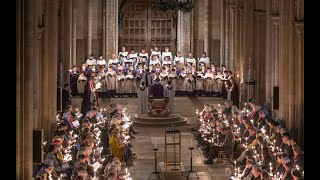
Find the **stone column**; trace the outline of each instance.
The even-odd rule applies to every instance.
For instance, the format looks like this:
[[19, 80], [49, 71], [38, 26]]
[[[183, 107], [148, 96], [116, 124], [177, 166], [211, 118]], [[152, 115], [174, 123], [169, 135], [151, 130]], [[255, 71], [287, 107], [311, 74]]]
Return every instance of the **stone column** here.
[[[33, 22], [35, 22], [33, 25], [33, 38], [34, 36], [33, 43], [33, 60], [32, 64], [34, 69], [32, 73], [33, 73], [33, 128], [38, 129], [40, 126], [39, 115], [39, 111], [40, 89], [39, 79], [40, 75], [40, 67], [39, 69], [40, 63], [40, 58], [39, 43], [41, 36], [39, 36], [41, 32], [39, 31], [38, 27], [40, 22], [39, 21], [39, 16], [41, 16], [40, 11], [40, 1], [35, 1], [34, 4], [33, 18]], [[42, 7], [41, 10], [42, 12]]]
[[240, 37], [240, 12], [239, 7], [236, 7], [235, 10], [235, 31], [234, 38], [235, 36], [234, 47], [234, 72], [233, 72], [236, 78], [240, 73], [240, 42], [241, 44]]
[[295, 66], [296, 72], [295, 71], [296, 89], [296, 98], [295, 96], [296, 102], [295, 100], [296, 108], [296, 122], [297, 132], [295, 137], [297, 138], [299, 144], [304, 144], [304, 128], [301, 127], [304, 127], [304, 23], [303, 21], [299, 21], [295, 23], [296, 33], [296, 55], [295, 62], [296, 62]]
[[279, 70], [279, 98], [280, 96], [279, 103], [279, 118], [282, 120], [286, 122], [286, 127], [290, 126], [289, 125], [288, 116], [288, 105], [289, 107], [288, 100], [288, 79], [285, 77], [288, 77], [288, 41], [288, 9], [289, 1], [287, 0], [282, 0], [284, 1], [280, 1], [280, 5], [279, 28]]
[[230, 68], [229, 63], [229, 59], [230, 39], [229, 41], [230, 35], [230, 7], [228, 2], [226, 2], [226, 18], [225, 25], [226, 23], [225, 28], [225, 55], [224, 64], [227, 68], [228, 69]]
[[226, 46], [225, 42], [226, 34], [225, 35], [226, 27], [225, 29], [226, 25], [226, 2], [225, 0], [221, 0], [221, 28], [220, 35], [221, 33], [220, 38], [220, 65], [225, 64], [225, 46]]
[[48, 139], [52, 139], [52, 129], [55, 122], [55, 119], [57, 110], [57, 79], [58, 71], [57, 73], [58, 61], [58, 31], [59, 27], [58, 22], [58, 1], [49, 1], [49, 5], [50, 9], [49, 14], [49, 60], [48, 64], [49, 68], [48, 83], [48, 94], [51, 96], [48, 96], [48, 119], [45, 120], [48, 121], [48, 130], [47, 137]]
[[294, 4], [294, 0], [289, 0], [288, 5], [288, 20], [287, 18], [288, 24], [288, 29], [287, 33], [288, 37], [288, 55], [287, 59], [288, 73], [286, 77], [287, 77], [288, 85], [288, 116], [289, 126], [287, 127], [290, 131], [290, 133], [296, 134], [295, 133], [297, 127], [295, 123], [295, 86], [296, 88], [295, 81], [297, 81], [293, 78], [290, 78], [295, 76], [295, 51], [294, 53], [295, 48], [294, 43], [295, 45], [295, 17]]
[[102, 14], [103, 12], [102, 17], [102, 55], [106, 60], [107, 61], [109, 60], [106, 57], [106, 0], [103, 0], [102, 3]]
[[230, 53], [229, 61], [229, 65], [228, 70], [235, 72], [235, 68], [234, 70], [235, 64], [235, 43], [236, 45], [235, 38], [235, 24], [236, 18], [235, 20], [236, 9], [236, 5], [232, 4], [230, 6], [230, 31], [231, 29], [230, 36], [230, 50], [229, 55]]
[[113, 53], [117, 54], [118, 50], [118, 0], [107, 0], [105, 5], [106, 9], [106, 25], [105, 29], [106, 43], [105, 49], [106, 47], [106, 59], [109, 59]]
[[88, 3], [88, 17], [87, 15], [88, 20], [88, 24], [87, 27], [88, 25], [87, 38], [87, 55], [90, 56], [88, 55], [92, 54], [92, 0], [89, 0]]
[[271, 14], [271, 6], [272, 0], [267, 0], [266, 3], [266, 62], [267, 62], [265, 67], [266, 69], [266, 101], [267, 103], [271, 103], [272, 99], [272, 88], [273, 90], [272, 77], [273, 73], [272, 72], [273, 62], [274, 60], [272, 56], [271, 41], [272, 43], [271, 33], [272, 33]]
[[16, 61], [17, 65], [16, 72], [16, 104], [16, 136], [17, 134], [16, 141], [16, 179], [20, 180], [25, 179], [32, 180], [33, 170], [32, 166], [33, 156], [33, 61], [34, 49], [33, 45], [34, 37], [34, 18], [33, 14], [35, 5], [33, 1], [23, 2], [25, 1], [17, 1], [16, 11], [17, 9], [16, 23], [17, 27], [16, 32], [17, 37], [16, 39], [17, 43], [16, 47], [17, 47]]
[[255, 98], [258, 104], [260, 104], [262, 103], [259, 97], [260, 97], [260, 92], [259, 94], [260, 88], [260, 83], [261, 85], [260, 76], [261, 71], [260, 67], [260, 63], [261, 59], [260, 60], [261, 44], [261, 35], [260, 33], [261, 29], [260, 24], [261, 18], [259, 13], [260, 13], [259, 11], [255, 11], [254, 14], [254, 61], [253, 70], [252, 72], [256, 81], [255, 92]]
[[77, 11], [78, 10], [74, 9], [72, 11], [72, 61], [74, 65], [77, 65], [77, 53], [76, 49], [77, 45], [77, 32], [76, 28], [77, 30], [76, 23]]
[[279, 85], [279, 16], [277, 15], [273, 15], [272, 18], [273, 32], [272, 30], [273, 38], [272, 36], [273, 42], [273, 55], [272, 59], [274, 59], [273, 68], [274, 68], [274, 72], [273, 79], [274, 83], [273, 83], [275, 87], [278, 87]]
[[177, 49], [180, 50], [182, 56], [188, 56], [191, 51], [192, 34], [191, 30], [192, 26], [191, 25], [192, 13], [183, 13], [179, 11], [177, 17], [178, 15], [177, 24], [178, 24], [177, 29], [177, 40], [178, 38], [177, 47], [178, 45]]
[[204, 0], [204, 9], [203, 26], [204, 42], [204, 52], [209, 53], [209, 26], [208, 28], [209, 24], [208, 22], [209, 20], [209, 0]]

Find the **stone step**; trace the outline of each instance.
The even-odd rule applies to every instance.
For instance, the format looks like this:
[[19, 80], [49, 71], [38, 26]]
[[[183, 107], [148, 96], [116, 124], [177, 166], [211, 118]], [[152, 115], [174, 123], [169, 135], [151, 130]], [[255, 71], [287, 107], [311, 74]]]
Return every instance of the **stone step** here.
[[144, 121], [140, 121], [140, 119], [138, 119], [132, 120], [133, 124], [137, 126], [147, 127], [145, 126], [152, 127], [159, 127], [157, 126], [164, 127], [169, 127], [171, 125], [181, 126], [186, 124], [187, 122], [186, 118], [180, 118], [174, 121], [164, 121], [166, 122], [155, 120]]

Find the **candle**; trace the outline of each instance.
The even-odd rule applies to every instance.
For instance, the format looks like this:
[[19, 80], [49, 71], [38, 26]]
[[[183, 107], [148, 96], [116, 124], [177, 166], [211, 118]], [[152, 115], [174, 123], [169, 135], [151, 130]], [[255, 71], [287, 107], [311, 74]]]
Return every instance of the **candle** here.
[[236, 161], [234, 161], [235, 165], [235, 170], [236, 168]]
[[275, 146], [275, 140], [273, 141], [274, 143]]
[[192, 139], [190, 139], [191, 148], [193, 146], [192, 141]]
[[126, 176], [128, 173], [128, 169], [126, 167], [125, 172], [126, 170]]
[[157, 148], [156, 139], [155, 140], [155, 148]]

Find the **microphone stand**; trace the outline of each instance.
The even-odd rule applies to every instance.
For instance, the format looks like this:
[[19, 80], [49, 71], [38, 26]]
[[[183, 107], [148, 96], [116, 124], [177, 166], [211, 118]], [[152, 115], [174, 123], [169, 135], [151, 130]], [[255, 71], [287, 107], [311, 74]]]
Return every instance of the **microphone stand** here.
[[157, 155], [156, 154], [158, 150], [158, 148], [154, 148], [153, 151], [154, 151], [155, 161], [155, 168], [154, 172], [151, 173], [148, 179], [149, 180], [153, 174], [155, 174], [158, 180], [159, 179], [160, 180], [160, 172], [157, 171]]
[[190, 171], [188, 171], [187, 178], [187, 180], [189, 179], [189, 175], [192, 173], [195, 173], [197, 178], [199, 179], [198, 175], [197, 177], [197, 172], [193, 171], [192, 168], [192, 150], [195, 148], [193, 147], [189, 147], [191, 153], [190, 158]]

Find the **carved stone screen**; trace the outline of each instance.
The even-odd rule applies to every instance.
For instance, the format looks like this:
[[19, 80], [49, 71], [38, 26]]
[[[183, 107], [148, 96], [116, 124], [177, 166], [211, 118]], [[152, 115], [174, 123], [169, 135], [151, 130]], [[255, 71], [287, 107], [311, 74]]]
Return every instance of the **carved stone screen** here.
[[176, 40], [177, 34], [176, 30], [177, 18], [176, 13], [170, 12], [164, 12], [152, 11], [151, 8], [153, 4], [156, 0], [127, 0], [122, 4], [121, 3], [120, 8], [119, 47], [120, 50], [122, 46], [125, 46], [127, 50], [133, 49], [137, 52], [140, 52], [141, 49], [145, 49], [150, 54], [150, 49], [154, 47], [155, 45], [159, 47], [162, 52], [166, 46], [169, 47], [171, 52], [174, 53], [176, 52]]

